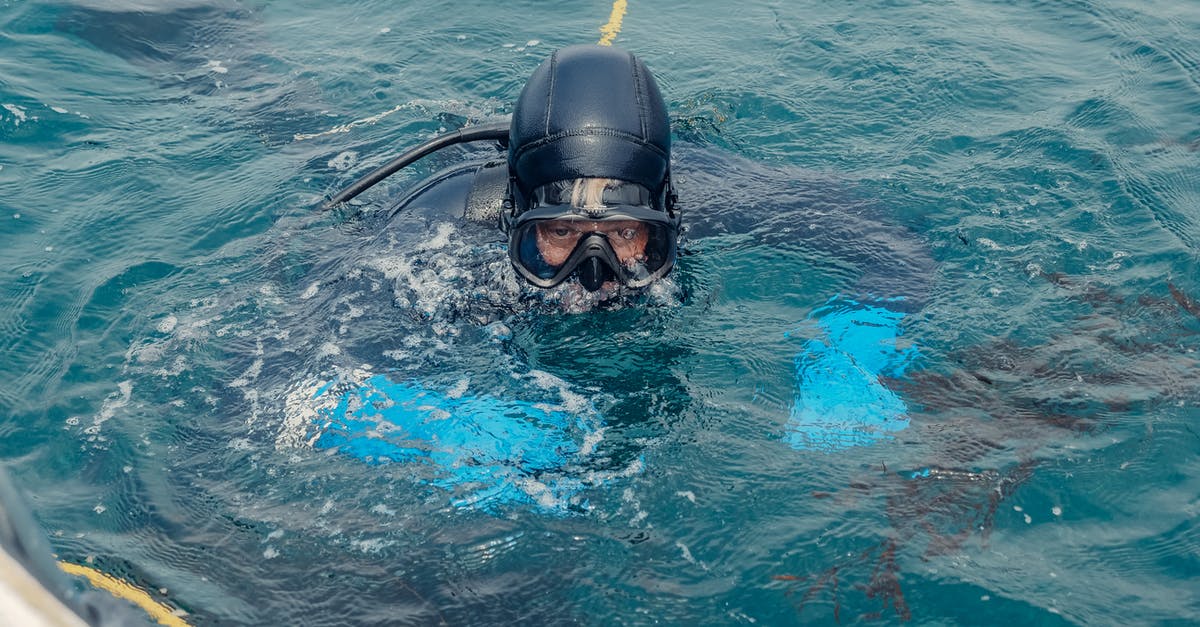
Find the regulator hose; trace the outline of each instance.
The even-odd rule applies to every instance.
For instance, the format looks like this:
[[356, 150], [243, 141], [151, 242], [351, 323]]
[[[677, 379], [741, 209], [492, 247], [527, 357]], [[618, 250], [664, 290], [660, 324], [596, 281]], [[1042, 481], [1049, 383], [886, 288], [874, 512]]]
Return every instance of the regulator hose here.
[[365, 175], [321, 205], [322, 210], [328, 210], [357, 196], [403, 168], [426, 156], [451, 145], [477, 141], [496, 141], [506, 148], [508, 141], [510, 124], [506, 122], [464, 128], [435, 138], [402, 154], [375, 170]]

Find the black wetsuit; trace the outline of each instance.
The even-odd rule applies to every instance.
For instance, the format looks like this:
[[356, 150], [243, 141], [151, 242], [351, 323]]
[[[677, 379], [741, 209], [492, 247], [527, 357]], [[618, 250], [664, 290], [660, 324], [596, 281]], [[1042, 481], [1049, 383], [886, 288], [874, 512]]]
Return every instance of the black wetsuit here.
[[[768, 167], [732, 155], [684, 146], [679, 151], [690, 159], [674, 166], [684, 184], [679, 187], [687, 241], [730, 235], [752, 235], [764, 248], [805, 248], [844, 265], [844, 271], [855, 275], [848, 297], [886, 300], [896, 304], [892, 306], [911, 313], [925, 304], [937, 268], [923, 239], [907, 228], [891, 223], [880, 202], [850, 191], [846, 183], [831, 176]], [[395, 223], [405, 212], [416, 212], [425, 217], [443, 216], [497, 229], [508, 182], [508, 170], [501, 154], [495, 160], [477, 161], [446, 169], [429, 178], [389, 209], [389, 220]]]
[[[918, 350], [899, 341], [903, 318], [924, 303], [934, 266], [920, 238], [906, 228], [888, 225], [880, 203], [855, 192], [833, 177], [762, 164], [707, 148], [684, 146], [675, 167], [689, 246], [716, 255], [725, 241], [744, 248], [768, 272], [773, 264], [793, 264], [802, 253], [801, 267], [818, 268], [836, 282], [831, 289], [816, 287], [799, 274], [769, 289], [785, 294], [793, 291], [809, 314], [801, 352], [795, 358], [795, 390], [784, 440], [794, 448], [841, 448], [872, 443], [908, 426], [906, 403], [881, 381], [903, 376]], [[513, 347], [496, 354], [516, 375], [533, 370], [554, 377], [568, 391], [577, 384], [605, 390], [623, 390], [603, 413], [538, 409], [557, 404], [539, 399], [539, 386], [522, 383], [476, 388], [473, 381], [495, 373], [473, 372], [469, 393], [448, 391], [426, 368], [416, 378], [366, 373], [319, 392], [314, 398], [323, 428], [311, 442], [368, 460], [424, 458], [443, 469], [439, 484], [456, 493], [460, 505], [487, 507], [520, 501], [555, 510], [573, 507], [584, 487], [572, 470], [591, 463], [585, 442], [610, 428], [640, 429], [646, 415], [681, 415], [689, 403], [687, 386], [670, 374], [670, 364], [688, 361], [681, 349], [651, 334], [638, 343], [616, 347], [602, 359], [591, 359], [560, 347], [545, 347], [543, 335], [527, 346], [519, 336]], [[502, 281], [536, 294], [543, 291], [523, 285], [503, 255], [504, 240], [498, 224], [509, 173], [501, 154], [494, 159], [473, 161], [435, 173], [389, 209], [382, 237], [403, 233], [407, 245], [419, 246], [450, 223], [463, 241], [438, 245], [430, 261], [393, 246], [408, 264], [444, 264], [479, 263], [466, 249], [490, 241], [493, 272], [468, 272], [474, 282], [454, 286], [455, 293], [482, 291], [483, 283]], [[500, 324], [507, 338], [514, 333], [506, 324], [544, 326], [568, 314], [524, 316], [517, 303], [468, 300], [451, 319]], [[412, 437], [455, 443], [454, 448], [427, 453], [399, 442], [369, 436], [379, 420], [402, 426]], [[606, 471], [592, 485], [631, 471], [640, 453], [606, 451]], [[689, 265], [684, 263], [666, 280], [688, 282]], [[645, 394], [672, 404], [650, 410]], [[485, 484], [484, 488], [461, 494], [459, 486]], [[445, 325], [442, 308], [428, 322]]]

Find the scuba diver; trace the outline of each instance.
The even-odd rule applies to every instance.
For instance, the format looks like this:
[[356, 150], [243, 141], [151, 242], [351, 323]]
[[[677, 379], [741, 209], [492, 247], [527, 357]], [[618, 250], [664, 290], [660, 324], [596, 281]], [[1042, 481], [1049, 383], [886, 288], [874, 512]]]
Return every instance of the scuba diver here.
[[[389, 214], [446, 221], [463, 220], [498, 230], [505, 236], [507, 259], [518, 280], [538, 290], [565, 294], [563, 301], [601, 307], [621, 303], [662, 283], [675, 265], [681, 234], [681, 210], [672, 177], [670, 123], [665, 102], [649, 69], [633, 54], [610, 46], [582, 45], [559, 49], [535, 69], [515, 103], [510, 122], [466, 128], [435, 139], [380, 167], [329, 200], [325, 208], [340, 205], [417, 160], [452, 145], [476, 141], [498, 142], [506, 151], [503, 157], [454, 166], [435, 175], [396, 204]], [[288, 437], [292, 443], [337, 450], [373, 464], [416, 460], [439, 469], [431, 484], [454, 493], [454, 505], [487, 509], [506, 503], [531, 503], [544, 512], [586, 508], [582, 490], [640, 471], [639, 461], [598, 473], [591, 457], [609, 419], [590, 407], [575, 412], [538, 402], [436, 389], [420, 381], [370, 374], [322, 383], [307, 395], [309, 428]], [[901, 377], [918, 354], [914, 346], [901, 347], [901, 321], [920, 301], [908, 295], [876, 298], [871, 294], [903, 282], [873, 280], [873, 275], [859, 285], [867, 298], [834, 297], [808, 316], [818, 330], [795, 359], [796, 387], [784, 441], [795, 449], [837, 449], [883, 440], [908, 425], [906, 404], [879, 379]], [[772, 247], [784, 239], [819, 250], [837, 247], [837, 237], [856, 237], [857, 249], [891, 255], [904, 247], [867, 226], [847, 236], [850, 215], [824, 229], [776, 228], [772, 220], [792, 218], [779, 213], [758, 216], [744, 210], [726, 230], [771, 229], [763, 238]], [[873, 259], [871, 264], [928, 278], [924, 263]], [[701, 217], [695, 230], [721, 232]]]
[[510, 123], [469, 128], [420, 146], [373, 172], [328, 201], [327, 208], [345, 202], [413, 161], [457, 142], [492, 140], [507, 144], [507, 159], [459, 167], [434, 178], [397, 205], [393, 213], [418, 204], [457, 208], [467, 219], [498, 225], [508, 237], [508, 253], [517, 275], [535, 287], [549, 289], [569, 282], [605, 300], [625, 290], [643, 288], [670, 273], [675, 261], [681, 221], [670, 173], [670, 124], [665, 103], [652, 74], [637, 57], [620, 49], [596, 45], [579, 45], [558, 50], [533, 72], [516, 103]]

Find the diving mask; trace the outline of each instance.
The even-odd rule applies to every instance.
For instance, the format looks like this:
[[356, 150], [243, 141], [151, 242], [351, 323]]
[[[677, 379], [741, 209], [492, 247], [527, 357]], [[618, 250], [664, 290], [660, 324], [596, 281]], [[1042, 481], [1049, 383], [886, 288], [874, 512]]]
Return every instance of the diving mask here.
[[649, 193], [640, 185], [618, 182], [604, 188], [601, 198], [592, 198], [581, 208], [578, 193], [570, 194], [569, 186], [558, 183], [544, 186], [535, 192], [535, 207], [514, 218], [509, 227], [509, 254], [515, 268], [521, 276], [534, 285], [543, 288], [554, 287], [576, 274], [585, 290], [596, 291], [607, 281], [614, 280], [626, 287], [634, 288], [646, 286], [669, 272], [675, 261], [679, 219], [651, 207]]

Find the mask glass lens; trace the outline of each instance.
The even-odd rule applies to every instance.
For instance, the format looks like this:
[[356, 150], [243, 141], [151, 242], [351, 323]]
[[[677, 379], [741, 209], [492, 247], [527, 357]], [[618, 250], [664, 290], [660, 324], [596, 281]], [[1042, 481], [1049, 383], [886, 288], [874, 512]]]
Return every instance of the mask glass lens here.
[[655, 207], [650, 191], [641, 185], [615, 179], [599, 178], [578, 178], [550, 183], [534, 190], [531, 207], [515, 219], [510, 231], [509, 254], [517, 271], [529, 282], [540, 287], [552, 287], [564, 281], [585, 261], [594, 259], [607, 266], [617, 280], [627, 287], [644, 286], [667, 273], [674, 263], [678, 221]]

